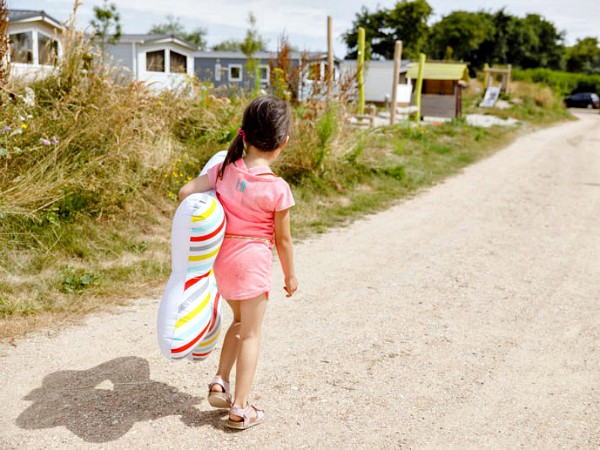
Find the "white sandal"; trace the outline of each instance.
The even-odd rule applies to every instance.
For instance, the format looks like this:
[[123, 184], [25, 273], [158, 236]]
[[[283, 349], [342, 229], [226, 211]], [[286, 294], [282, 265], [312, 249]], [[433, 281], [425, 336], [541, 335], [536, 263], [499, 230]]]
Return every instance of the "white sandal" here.
[[[241, 417], [242, 421], [235, 421], [230, 418], [227, 420], [226, 426], [233, 429], [244, 430], [253, 426], [258, 425], [264, 422], [265, 418], [263, 410], [255, 406], [248, 403], [246, 407], [242, 408], [235, 405], [231, 406], [229, 413], [230, 416], [233, 415]], [[250, 416], [253, 409], [256, 414], [254, 417]]]
[[[208, 386], [209, 391], [208, 394], [208, 401], [210, 405], [216, 408], [230, 408], [232, 404], [232, 401], [230, 393], [230, 383], [225, 381], [219, 376], [215, 376], [212, 381]], [[213, 385], [218, 385], [222, 387], [223, 391], [219, 392], [212, 391]]]

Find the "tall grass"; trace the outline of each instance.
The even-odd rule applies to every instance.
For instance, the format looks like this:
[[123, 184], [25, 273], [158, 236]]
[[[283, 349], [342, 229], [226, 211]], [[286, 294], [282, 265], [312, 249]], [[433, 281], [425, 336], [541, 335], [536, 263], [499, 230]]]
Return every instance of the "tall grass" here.
[[[158, 93], [102, 62], [84, 35], [76, 30], [72, 20], [67, 28], [63, 59], [55, 73], [26, 87], [15, 80], [8, 88], [19, 99], [28, 97], [27, 89], [33, 89], [35, 102], [11, 101], [3, 90], [0, 123], [0, 337], [19, 333], [61, 318], [72, 317], [144, 294], [165, 282], [170, 271], [168, 245], [170, 221], [176, 206], [175, 193], [184, 182], [192, 178], [214, 153], [227, 147], [239, 126], [249, 94], [234, 92], [224, 97], [210, 85], [188, 80], [187, 93], [166, 91]], [[327, 107], [320, 100], [294, 105], [294, 129], [288, 146], [273, 169], [292, 184], [297, 204], [292, 218], [295, 235], [305, 235], [382, 208], [398, 197], [429, 184], [487, 153], [510, 132], [502, 130], [485, 131], [456, 122], [437, 128], [396, 126], [367, 131], [354, 131], [345, 123], [346, 105], [342, 102]], [[533, 101], [530, 113], [544, 116], [544, 102]]]

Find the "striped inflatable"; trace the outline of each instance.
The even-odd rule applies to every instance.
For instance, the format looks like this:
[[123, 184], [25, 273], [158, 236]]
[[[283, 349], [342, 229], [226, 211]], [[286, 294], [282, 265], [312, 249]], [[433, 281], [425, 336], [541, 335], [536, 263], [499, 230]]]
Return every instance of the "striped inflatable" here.
[[206, 193], [198, 193], [188, 196], [179, 206], [174, 216], [171, 235], [172, 257], [172, 272], [160, 304], [158, 316], [158, 339], [161, 352], [169, 359], [179, 359], [185, 357], [195, 360], [205, 359], [215, 347], [221, 326], [221, 303], [212, 269], [213, 264], [224, 238], [225, 226], [225, 216], [221, 205], [214, 197]]

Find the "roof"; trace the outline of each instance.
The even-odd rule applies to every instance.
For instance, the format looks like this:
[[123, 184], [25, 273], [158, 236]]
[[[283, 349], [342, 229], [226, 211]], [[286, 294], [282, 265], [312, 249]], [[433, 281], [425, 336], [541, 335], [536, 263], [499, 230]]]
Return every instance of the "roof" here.
[[138, 43], [142, 44], [159, 43], [165, 43], [172, 42], [187, 48], [191, 50], [197, 50], [198, 47], [194, 44], [178, 37], [174, 35], [164, 34], [122, 34], [119, 39], [119, 43]]
[[[218, 58], [227, 59], [247, 59], [246, 55], [240, 51], [197, 51], [194, 56], [198, 58], [214, 59]], [[277, 52], [259, 51], [253, 54], [253, 57], [257, 59], [269, 59], [277, 57]], [[327, 52], [308, 52], [307, 50], [306, 54], [309, 61], [321, 60], [322, 59], [327, 59]], [[300, 60], [305, 52], [293, 51], [295, 52], [290, 52], [290, 59], [295, 60]], [[334, 61], [338, 63], [343, 60], [334, 57]]]
[[[461, 80], [468, 81], [469, 79], [467, 65], [463, 63], [428, 62], [424, 64], [423, 78], [429, 80]], [[407, 73], [407, 77], [412, 78], [417, 78], [418, 74], [419, 64], [415, 62], [409, 69]]]
[[38, 21], [42, 21], [48, 23], [53, 26], [57, 28], [62, 28], [61, 22], [45, 13], [45, 11], [41, 10], [26, 10], [10, 9], [8, 12], [8, 18], [9, 22], [16, 23], [31, 22]]

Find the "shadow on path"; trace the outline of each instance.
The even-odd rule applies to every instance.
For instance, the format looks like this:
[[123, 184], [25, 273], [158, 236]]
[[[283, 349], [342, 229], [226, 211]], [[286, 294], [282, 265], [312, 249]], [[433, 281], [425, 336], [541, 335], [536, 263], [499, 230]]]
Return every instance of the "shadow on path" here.
[[125, 435], [136, 422], [141, 421], [153, 420], [172, 415], [180, 415], [182, 422], [188, 426], [197, 427], [206, 424], [213, 424], [223, 415], [224, 411], [203, 412], [193, 408], [201, 399], [181, 392], [167, 384], [150, 380], [149, 364], [145, 359], [137, 357], [123, 357], [109, 361], [87, 370], [71, 370], [54, 372], [45, 377], [40, 388], [35, 389], [23, 399], [34, 402], [15, 420], [18, 426], [25, 429], [40, 429], [64, 426], [85, 441], [99, 443], [113, 441]]

